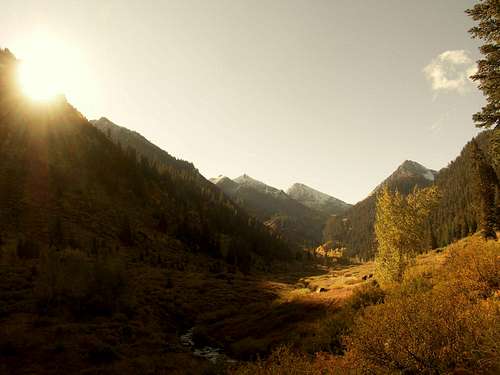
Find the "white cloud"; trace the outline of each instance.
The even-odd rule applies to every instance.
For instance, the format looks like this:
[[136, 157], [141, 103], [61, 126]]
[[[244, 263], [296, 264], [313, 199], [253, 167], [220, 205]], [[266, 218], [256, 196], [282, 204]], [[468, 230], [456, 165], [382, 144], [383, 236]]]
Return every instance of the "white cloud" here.
[[472, 82], [469, 77], [477, 70], [476, 65], [465, 50], [450, 50], [442, 53], [432, 60], [428, 65], [424, 67], [423, 71], [432, 88], [435, 92], [444, 91], [450, 92], [455, 91], [461, 94], [465, 94], [472, 86]]

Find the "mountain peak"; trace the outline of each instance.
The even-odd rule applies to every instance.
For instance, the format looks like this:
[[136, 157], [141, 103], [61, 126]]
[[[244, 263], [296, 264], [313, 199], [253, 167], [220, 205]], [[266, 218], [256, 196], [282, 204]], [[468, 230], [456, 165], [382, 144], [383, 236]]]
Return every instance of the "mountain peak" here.
[[231, 180], [228, 177], [221, 174], [222, 175], [220, 175], [216, 177], [210, 178], [209, 181], [216, 185], [220, 183], [221, 182], [226, 179]]
[[264, 184], [264, 183], [253, 178], [246, 174], [244, 174], [234, 179], [234, 181], [240, 184], [247, 183], [255, 183]]
[[288, 195], [308, 207], [332, 214], [338, 214], [344, 211], [350, 207], [350, 205], [336, 198], [301, 183], [294, 183], [287, 191]]
[[433, 183], [438, 172], [427, 168], [420, 163], [410, 160], [405, 160], [394, 172], [374, 189], [369, 195], [369, 197], [379, 192], [383, 186], [395, 186], [400, 189], [403, 181], [413, 181], [409, 184], [414, 187], [416, 179], [420, 181], [417, 185], [426, 185]]
[[410, 160], [405, 160], [397, 169], [394, 174], [401, 176], [421, 176], [430, 181], [434, 181], [435, 176], [437, 173], [436, 171], [429, 169], [417, 162]]
[[241, 186], [252, 188], [261, 192], [274, 195], [278, 197], [284, 197], [287, 195], [283, 191], [274, 187], [268, 185], [260, 181], [253, 178], [246, 174], [244, 174], [232, 180], [236, 183]]

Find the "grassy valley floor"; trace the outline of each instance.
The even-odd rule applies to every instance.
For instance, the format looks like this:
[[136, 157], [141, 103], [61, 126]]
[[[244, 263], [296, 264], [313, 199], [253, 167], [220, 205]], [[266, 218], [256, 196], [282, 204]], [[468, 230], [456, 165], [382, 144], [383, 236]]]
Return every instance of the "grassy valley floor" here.
[[[344, 336], [350, 334], [355, 317], [367, 306], [383, 302], [385, 294], [374, 283], [374, 263], [331, 267], [318, 266], [307, 271], [282, 271], [271, 274], [244, 275], [200, 255], [191, 255], [181, 261], [155, 266], [127, 258], [120, 277], [125, 286], [112, 294], [94, 288], [91, 299], [69, 281], [65, 282], [75, 290], [64, 289], [54, 280], [50, 281], [53, 295], [50, 304], [46, 303], [44, 291], [47, 270], [38, 260], [8, 259], [4, 255], [0, 267], [0, 373], [19, 374], [66, 374], [71, 373], [94, 374], [186, 374], [219, 373], [237, 365], [226, 362], [227, 357], [237, 361], [250, 361], [266, 357], [278, 347], [285, 345], [306, 355], [323, 352], [328, 353], [328, 358], [340, 361], [345, 350]], [[449, 257], [449, 249], [438, 249], [418, 257], [408, 274], [436, 276]], [[224, 355], [216, 364], [193, 354], [194, 348], [186, 346], [180, 338], [191, 330], [195, 348], [218, 348]], [[102, 288], [113, 284], [112, 271], [100, 282]], [[468, 242], [463, 241], [456, 246], [467, 247]], [[67, 280], [80, 276], [70, 273]], [[339, 361], [328, 366], [340, 366]], [[64, 267], [57, 270], [64, 275]], [[99, 296], [106, 299], [94, 301]]]

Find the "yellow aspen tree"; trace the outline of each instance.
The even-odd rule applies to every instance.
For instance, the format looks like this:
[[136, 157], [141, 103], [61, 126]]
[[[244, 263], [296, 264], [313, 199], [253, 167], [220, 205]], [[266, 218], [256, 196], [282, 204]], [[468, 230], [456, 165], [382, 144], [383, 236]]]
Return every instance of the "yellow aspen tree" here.
[[439, 199], [436, 186], [422, 189], [416, 189], [406, 197], [397, 191], [392, 192], [385, 186], [379, 194], [377, 200], [375, 230], [378, 247], [376, 258], [376, 271], [377, 279], [382, 283], [400, 282], [407, 266], [426, 245], [427, 239], [426, 235], [428, 215]]

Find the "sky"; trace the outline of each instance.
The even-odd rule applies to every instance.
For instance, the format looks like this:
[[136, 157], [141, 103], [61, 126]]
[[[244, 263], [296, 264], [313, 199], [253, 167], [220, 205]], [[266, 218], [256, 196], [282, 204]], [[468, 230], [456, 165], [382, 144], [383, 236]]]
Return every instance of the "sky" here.
[[463, 12], [476, 2], [469, 0], [329, 0], [188, 0], [156, 1], [94, 0], [78, 1], [2, 0], [0, 16], [0, 47], [7, 47], [21, 60], [51, 59], [59, 64], [58, 79], [64, 80], [64, 94], [89, 120], [103, 116], [120, 125], [135, 130], [174, 156], [191, 161], [207, 179], [222, 174], [233, 178], [245, 173], [268, 184], [285, 190], [295, 182], [300, 182], [351, 203], [361, 200], [406, 159], [414, 160], [432, 169], [444, 168], [477, 132], [470, 117], [485, 103], [482, 95], [468, 78], [479, 56], [478, 41], [472, 40], [467, 31], [473, 23]]

